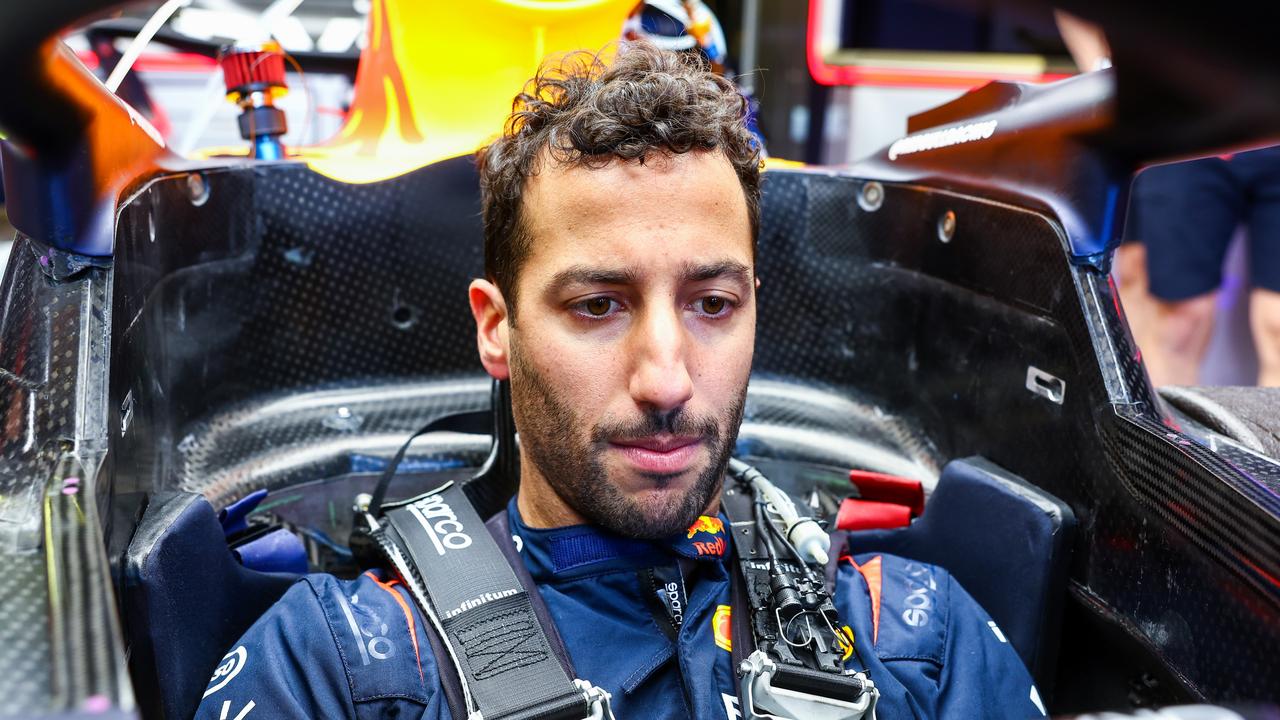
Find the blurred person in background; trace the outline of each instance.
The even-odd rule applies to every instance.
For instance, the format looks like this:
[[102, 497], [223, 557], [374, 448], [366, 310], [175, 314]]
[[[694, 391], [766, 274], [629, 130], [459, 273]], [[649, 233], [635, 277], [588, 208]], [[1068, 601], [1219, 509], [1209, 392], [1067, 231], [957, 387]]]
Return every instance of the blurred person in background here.
[[1270, 148], [1243, 153], [1152, 167], [1136, 176], [1131, 198], [1129, 234], [1146, 244], [1146, 262], [1155, 312], [1148, 345], [1141, 345], [1154, 384], [1195, 385], [1213, 331], [1217, 293], [1222, 285], [1224, 260], [1237, 225], [1248, 224], [1250, 325], [1259, 363], [1258, 385], [1280, 386], [1280, 148]]
[[[1258, 385], [1280, 386], [1280, 147], [1153, 167], [1138, 174], [1133, 184], [1124, 241], [1114, 256], [1117, 285], [1134, 335], [1154, 385], [1195, 385], [1213, 332], [1217, 293], [1222, 285], [1223, 262], [1236, 227], [1243, 221], [1248, 224], [1250, 279], [1250, 323], [1259, 363]], [[1058, 10], [1054, 16], [1075, 63], [1085, 72], [1110, 67], [1110, 49], [1100, 28]]]
[[[1146, 249], [1132, 230], [1132, 222], [1125, 222], [1128, 232], [1113, 256], [1113, 271], [1118, 292], [1135, 341], [1139, 348], [1145, 349], [1154, 345], [1152, 330], [1155, 326], [1156, 307], [1154, 298], [1150, 295], [1147, 270]], [[1064, 11], [1055, 10], [1054, 15], [1059, 31], [1073, 60], [1081, 72], [1091, 72], [1111, 67], [1109, 45], [1102, 30], [1096, 26]]]
[[624, 23], [622, 37], [626, 41], [646, 40], [660, 49], [697, 55], [709, 64], [711, 71], [733, 80], [748, 104], [747, 129], [755, 138], [762, 155], [766, 155], [764, 138], [758, 124], [758, 102], [745, 83], [741, 82], [730, 65], [726, 37], [719, 19], [703, 0], [642, 0], [632, 11]]

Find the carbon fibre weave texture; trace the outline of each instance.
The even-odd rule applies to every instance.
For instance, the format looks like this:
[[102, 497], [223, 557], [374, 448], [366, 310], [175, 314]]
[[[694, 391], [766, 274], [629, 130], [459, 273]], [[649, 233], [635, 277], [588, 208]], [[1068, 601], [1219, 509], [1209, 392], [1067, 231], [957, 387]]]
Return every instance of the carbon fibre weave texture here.
[[[381, 453], [434, 416], [487, 402], [487, 390], [476, 395], [439, 386], [456, 377], [470, 391], [480, 370], [465, 289], [480, 264], [478, 205], [470, 162], [465, 160], [443, 163], [392, 181], [362, 185], [339, 184], [295, 164], [212, 169], [202, 175], [209, 192], [198, 206], [189, 199], [186, 176], [159, 179], [122, 212], [121, 268], [116, 297], [118, 316], [140, 315], [141, 321], [119, 330], [115, 347], [118, 366], [131, 369], [113, 375], [112, 398], [118, 404], [133, 396], [135, 425], [123, 435], [125, 454], [142, 460], [120, 478], [124, 487], [238, 488], [235, 480], [299, 461], [300, 453], [323, 458], [317, 470], [333, 470], [343, 452], [369, 450]], [[148, 240], [151, 226], [159, 228], [155, 244]], [[282, 483], [303, 479], [285, 472]]]
[[[390, 456], [404, 436], [439, 415], [485, 408], [489, 394], [474, 351], [474, 329], [466, 303], [467, 283], [481, 273], [478, 215], [469, 160], [449, 161], [388, 183], [353, 186], [332, 181], [293, 164], [205, 172], [209, 194], [199, 206], [189, 201], [186, 176], [160, 179], [123, 211], [116, 315], [140, 320], [117, 329], [117, 367], [130, 369], [113, 375], [113, 403], [132, 402], [132, 427], [123, 433], [124, 456], [135, 457], [120, 487], [177, 486], [206, 493], [218, 505], [263, 486], [278, 487], [348, 472], [351, 454]], [[936, 449], [912, 424], [827, 386], [790, 380], [790, 370], [801, 362], [757, 363], [761, 378], [782, 373], [801, 391], [827, 395], [839, 408], [797, 402], [763, 386], [748, 403], [747, 420], [756, 428], [788, 427], [810, 434], [770, 444], [781, 454], [824, 444], [832, 436], [863, 435], [891, 457], [907, 457], [902, 467], [929, 478], [939, 468]], [[477, 462], [485, 446], [461, 438], [423, 455], [422, 460]], [[256, 218], [235, 210], [253, 206]]]
[[1216, 449], [1218, 455], [1237, 470], [1246, 476], [1251, 478], [1260, 485], [1269, 489], [1275, 496], [1280, 496], [1280, 460], [1276, 460], [1271, 457], [1265, 457], [1243, 449], [1224, 444], [1220, 444]]
[[1276, 497], [1206, 449], [1148, 418], [1115, 416], [1104, 438], [1106, 457], [1129, 496], [1112, 498], [1096, 514], [1096, 545], [1114, 548], [1111, 553], [1100, 553], [1089, 586], [1097, 595], [1124, 599], [1116, 604], [1158, 650], [1212, 699], [1274, 700], [1280, 684], [1280, 669], [1273, 660], [1280, 643], [1280, 596], [1275, 583], [1280, 544], [1276, 526]]
[[0, 465], [0, 538], [8, 547], [31, 549], [38, 537], [41, 489], [32, 483], [32, 478], [50, 474], [52, 456], [61, 449], [61, 441], [76, 437], [78, 366], [82, 359], [79, 343], [82, 315], [101, 310], [100, 302], [95, 302], [94, 293], [101, 291], [101, 277], [57, 284], [40, 271], [39, 249], [21, 236], [14, 244], [5, 277], [0, 322], [0, 405], [4, 410], [3, 461]]
[[67, 280], [55, 280], [41, 269], [56, 261], [48, 250], [19, 235], [5, 275], [0, 322], [0, 407], [4, 408], [3, 444], [0, 448], [0, 558], [6, 571], [0, 601], [0, 651], [8, 670], [0, 680], [0, 714], [24, 715], [81, 708], [85, 703], [105, 710], [132, 706], [121, 655], [98, 514], [99, 503], [109, 503], [111, 489], [99, 487], [91, 473], [79, 472], [63, 477], [54, 472], [62, 459], [76, 458], [75, 467], [96, 468], [106, 448], [104, 394], [107, 366], [105, 355], [109, 278], [107, 270], [90, 268]]
[[[1234, 466], [1159, 422], [1151, 389], [1110, 279], [1067, 264], [1056, 228], [1032, 213], [922, 188], [886, 186], [882, 207], [866, 214], [855, 205], [860, 181], [828, 177], [772, 176], [769, 192], [792, 208], [766, 215], [761, 237], [761, 336], [767, 312], [787, 312], [800, 335], [795, 343], [776, 345], [777, 363], [821, 381], [879, 390], [877, 401], [918, 422], [946, 458], [975, 451], [1069, 501], [1083, 522], [1075, 579], [1118, 614], [1142, 643], [1157, 649], [1198, 694], [1224, 700], [1275, 699], [1278, 687], [1272, 655], [1280, 646], [1280, 610], [1273, 566], [1280, 558], [1275, 495]], [[808, 298], [797, 284], [777, 305], [769, 305], [770, 263], [780, 258], [810, 283]], [[1066, 382], [1063, 404], [1056, 406], [1026, 391], [1023, 373], [1030, 364]], [[946, 210], [956, 213], [956, 233], [943, 243], [937, 224]], [[1188, 493], [1198, 501], [1191, 516], [1171, 513]], [[838, 194], [837, 208], [817, 209]], [[1118, 411], [1136, 418], [1137, 427], [1118, 417]], [[859, 351], [881, 362], [860, 362]]]
[[47, 616], [48, 599], [44, 557], [38, 553], [28, 553], [21, 555], [6, 554], [3, 559], [6, 571], [0, 575], [0, 593], [6, 613], [0, 624], [0, 662], [15, 670], [0, 682], [0, 716], [19, 716], [47, 707], [52, 698], [52, 691], [49, 685], [52, 651]]
[[[997, 213], [979, 203], [907, 189], [886, 187], [883, 206], [870, 213], [856, 205], [861, 181], [817, 174], [771, 173], [767, 179], [759, 249], [759, 324], [755, 372], [832, 390], [837, 395], [860, 400], [908, 426], [942, 458], [981, 453], [1017, 473], [1024, 469], [1027, 457], [1067, 458], [1071, 439], [1053, 432], [1068, 418], [1088, 407], [1083, 375], [1067, 334], [1052, 316], [1075, 301], [1066, 259], [1047, 224], [1030, 213]], [[1038, 367], [1066, 381], [1065, 405], [1058, 405], [1030, 393], [1025, 386], [1028, 365]], [[952, 243], [937, 240], [937, 218], [953, 207], [961, 222]], [[1049, 234], [1050, 243], [1021, 242], [1038, 232]], [[1008, 427], [1022, 427], [1026, 432], [1008, 433]]]

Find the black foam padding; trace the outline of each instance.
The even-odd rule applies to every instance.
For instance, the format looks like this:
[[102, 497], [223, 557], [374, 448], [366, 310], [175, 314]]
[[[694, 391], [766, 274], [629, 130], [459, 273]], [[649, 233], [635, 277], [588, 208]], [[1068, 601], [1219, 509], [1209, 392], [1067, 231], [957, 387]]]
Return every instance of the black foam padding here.
[[975, 457], [947, 463], [922, 516], [907, 528], [849, 533], [846, 547], [850, 553], [885, 552], [939, 565], [949, 571], [993, 618], [1031, 671], [1042, 693], [1050, 693], [1058, 644], [1058, 634], [1076, 519], [1068, 505], [984, 459]]
[[153, 496], [125, 556], [122, 602], [131, 647], [130, 662], [138, 703], [148, 717], [191, 718], [215, 668], [230, 646], [301, 576], [251, 571], [237, 563], [228, 548], [213, 508], [199, 495], [174, 491]]

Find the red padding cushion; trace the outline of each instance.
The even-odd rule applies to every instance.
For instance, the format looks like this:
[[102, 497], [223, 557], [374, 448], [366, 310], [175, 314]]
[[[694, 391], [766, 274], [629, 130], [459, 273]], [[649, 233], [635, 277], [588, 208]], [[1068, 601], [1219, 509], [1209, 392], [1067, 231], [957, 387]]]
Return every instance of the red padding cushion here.
[[895, 504], [904, 506], [910, 510], [912, 516], [921, 516], [924, 508], [924, 495], [922, 485], [920, 481], [874, 472], [859, 470], [850, 470], [850, 480], [858, 489], [861, 499]]
[[853, 498], [847, 498], [841, 502], [837, 517], [837, 529], [851, 531], [905, 527], [910, 523], [911, 517], [910, 508], [898, 504]]

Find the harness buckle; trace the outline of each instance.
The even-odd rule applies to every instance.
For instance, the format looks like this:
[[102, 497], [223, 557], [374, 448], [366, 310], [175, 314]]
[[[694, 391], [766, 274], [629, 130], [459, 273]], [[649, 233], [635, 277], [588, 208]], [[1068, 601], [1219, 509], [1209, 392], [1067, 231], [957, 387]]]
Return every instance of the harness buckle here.
[[584, 720], [615, 720], [610, 704], [611, 694], [586, 680], [574, 679], [574, 683], [583, 693], [591, 712]]
[[833, 699], [773, 686], [772, 681], [779, 668], [763, 650], [756, 650], [739, 665], [741, 709], [743, 720], [768, 720], [773, 717], [788, 720], [876, 720], [875, 707], [880, 693], [865, 672], [854, 675], [863, 683], [863, 691], [854, 702]]

